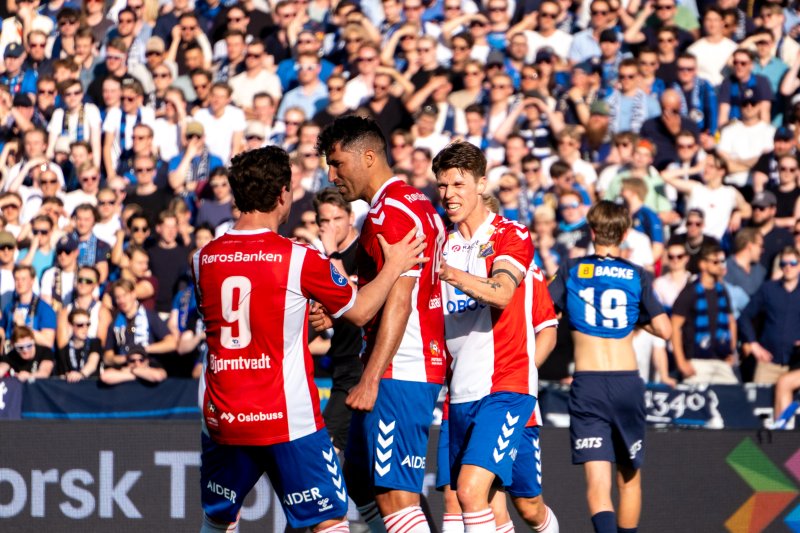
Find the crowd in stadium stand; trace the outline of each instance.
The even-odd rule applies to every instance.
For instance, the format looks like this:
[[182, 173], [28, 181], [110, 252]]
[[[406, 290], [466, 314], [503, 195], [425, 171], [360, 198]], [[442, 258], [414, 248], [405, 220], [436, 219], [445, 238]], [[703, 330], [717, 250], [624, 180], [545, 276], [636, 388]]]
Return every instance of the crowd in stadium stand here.
[[[337, 117], [351, 112], [374, 117], [385, 135], [393, 170], [439, 205], [431, 158], [457, 138], [480, 146], [489, 161], [488, 177], [500, 214], [531, 227], [539, 267], [552, 277], [563, 259], [592, 253], [585, 213], [598, 198], [626, 202], [635, 222], [623, 246], [625, 258], [656, 273], [655, 291], [671, 313], [676, 336], [667, 344], [642, 331], [635, 335], [644, 378], [661, 382], [772, 383], [800, 364], [800, 219], [800, 177], [797, 152], [800, 132], [800, 2], [713, 0], [282, 0], [272, 3], [265, 0], [8, 0], [2, 10], [0, 97], [0, 335], [4, 341], [0, 374], [12, 373], [22, 380], [58, 376], [73, 382], [96, 377], [108, 382], [199, 375], [204, 343], [188, 266], [192, 252], [226, 231], [237, 219], [225, 167], [238, 152], [278, 144], [291, 154], [294, 209], [281, 233], [322, 248], [314, 197], [328, 185], [325, 161], [316, 151], [317, 134]], [[570, 336], [564, 327], [554, 354], [540, 372], [543, 379], [569, 380]], [[352, 205], [357, 227], [368, 207]]]

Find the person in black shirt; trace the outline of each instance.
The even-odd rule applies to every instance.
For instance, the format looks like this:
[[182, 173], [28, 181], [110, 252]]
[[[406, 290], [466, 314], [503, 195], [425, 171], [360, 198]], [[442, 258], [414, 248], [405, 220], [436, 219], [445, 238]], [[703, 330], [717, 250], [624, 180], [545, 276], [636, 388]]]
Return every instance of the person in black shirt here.
[[58, 350], [57, 359], [57, 374], [64, 377], [68, 382], [73, 383], [87, 378], [99, 376], [99, 366], [102, 348], [100, 341], [96, 338], [89, 338], [90, 315], [88, 311], [75, 307], [69, 314], [68, 320], [72, 330], [72, 336], [66, 345]]
[[172, 307], [173, 298], [180, 288], [179, 283], [184, 279], [188, 269], [187, 259], [190, 248], [180, 245], [177, 240], [178, 236], [178, 223], [176, 215], [169, 211], [164, 211], [160, 213], [156, 229], [158, 239], [157, 244], [147, 249], [150, 259], [150, 270], [153, 276], [158, 280], [156, 296], [156, 309], [162, 320], [166, 320]]
[[10, 372], [20, 381], [24, 382], [39, 378], [48, 378], [52, 373], [54, 366], [54, 359], [52, 351], [48, 348], [35, 343], [34, 339], [33, 330], [26, 326], [16, 326], [11, 335], [11, 345], [12, 349], [0, 357], [0, 379]]
[[[329, 399], [323, 415], [328, 432], [337, 451], [344, 450], [346, 446], [351, 414], [345, 403], [350, 388], [358, 384], [362, 374], [363, 367], [359, 357], [362, 347], [361, 329], [345, 322], [340, 322], [333, 326], [334, 333], [327, 356], [331, 358], [331, 368], [333, 382]], [[314, 201], [314, 205], [320, 230], [320, 238], [326, 254], [339, 271], [347, 275], [356, 272], [355, 260], [358, 236], [357, 230], [353, 227], [354, 217], [350, 206], [336, 189], [328, 188], [319, 192]]]
[[689, 260], [686, 269], [693, 274], [699, 274], [699, 266], [700, 252], [703, 246], [718, 242], [713, 237], [704, 235], [703, 231], [704, 225], [704, 214], [702, 210], [698, 209], [690, 209], [687, 214], [686, 223], [686, 232], [684, 233], [673, 235], [670, 239], [667, 246], [680, 245], [684, 246], [689, 256]]

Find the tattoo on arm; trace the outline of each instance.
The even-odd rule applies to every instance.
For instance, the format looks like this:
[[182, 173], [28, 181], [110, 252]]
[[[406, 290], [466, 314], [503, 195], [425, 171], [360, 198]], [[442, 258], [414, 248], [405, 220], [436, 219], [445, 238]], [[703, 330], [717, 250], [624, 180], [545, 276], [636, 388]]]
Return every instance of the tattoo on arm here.
[[[510, 278], [514, 283], [515, 287], [518, 287], [521, 281], [517, 279], [513, 272], [507, 269], [500, 268], [492, 270], [493, 276], [495, 275], [504, 274]], [[499, 282], [498, 285], [499, 287]]]

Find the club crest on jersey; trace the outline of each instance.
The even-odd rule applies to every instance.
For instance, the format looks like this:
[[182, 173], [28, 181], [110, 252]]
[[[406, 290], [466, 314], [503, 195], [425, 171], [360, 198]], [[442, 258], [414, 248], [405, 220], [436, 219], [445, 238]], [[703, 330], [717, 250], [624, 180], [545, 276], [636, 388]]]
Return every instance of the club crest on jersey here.
[[493, 250], [494, 241], [490, 241], [486, 243], [481, 245], [480, 244], [478, 256], [482, 258], [489, 257], [495, 253], [494, 248]]
[[594, 275], [594, 264], [580, 264], [578, 271], [578, 278], [585, 279], [591, 279]]
[[338, 286], [343, 287], [347, 285], [347, 278], [340, 274], [334, 265], [331, 262], [330, 267], [331, 277], [334, 284]]

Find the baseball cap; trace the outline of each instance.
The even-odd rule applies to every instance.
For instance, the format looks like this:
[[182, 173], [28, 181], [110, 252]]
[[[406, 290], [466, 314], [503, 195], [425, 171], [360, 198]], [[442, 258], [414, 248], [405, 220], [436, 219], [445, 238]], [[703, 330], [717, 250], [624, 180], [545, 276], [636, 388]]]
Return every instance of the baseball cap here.
[[776, 206], [777, 202], [776, 196], [770, 191], [763, 191], [755, 195], [751, 203], [752, 207], [762, 207], [760, 208]]
[[602, 73], [602, 66], [598, 60], [594, 60], [590, 59], [577, 64], [572, 68], [580, 70], [587, 74]]
[[599, 42], [619, 42], [619, 34], [615, 30], [611, 29], [607, 29], [602, 31], [599, 37]]
[[56, 254], [63, 252], [71, 253], [78, 249], [79, 244], [77, 240], [74, 236], [70, 235], [65, 235], [57, 242], [56, 247]]
[[261, 139], [265, 139], [266, 135], [264, 126], [261, 122], [255, 121], [249, 121], [244, 133], [244, 138], [256, 137]]
[[791, 129], [784, 126], [777, 128], [774, 136], [774, 140], [790, 141], [794, 139], [794, 135]]
[[590, 114], [594, 115], [609, 116], [610, 114], [610, 109], [608, 103], [604, 101], [600, 100], [596, 100], [591, 104], [590, 109]]
[[9, 246], [16, 247], [16, 240], [14, 236], [10, 232], [6, 231], [0, 231], [0, 246]]
[[165, 44], [163, 39], [157, 36], [152, 36], [154, 37], [149, 38], [146, 44], [146, 52], [152, 52], [165, 53]]
[[502, 51], [496, 49], [491, 51], [488, 55], [485, 65], [487, 66], [494, 65], [500, 65], [504, 64], [505, 60], [505, 56]]
[[187, 124], [185, 131], [185, 135], [188, 137], [192, 135], [204, 136], [204, 127], [200, 122], [196, 121], [192, 121]]
[[6, 46], [4, 53], [4, 57], [9, 57], [18, 58], [22, 56], [24, 52], [24, 48], [21, 44], [17, 43], [11, 43]]
[[16, 94], [13, 98], [12, 105], [14, 107], [33, 107], [34, 105], [33, 101], [30, 94], [26, 93], [20, 93], [22, 92]]
[[554, 51], [550, 46], [546, 46], [539, 49], [536, 54], [535, 58], [534, 63], [548, 62], [552, 60], [555, 55]]

